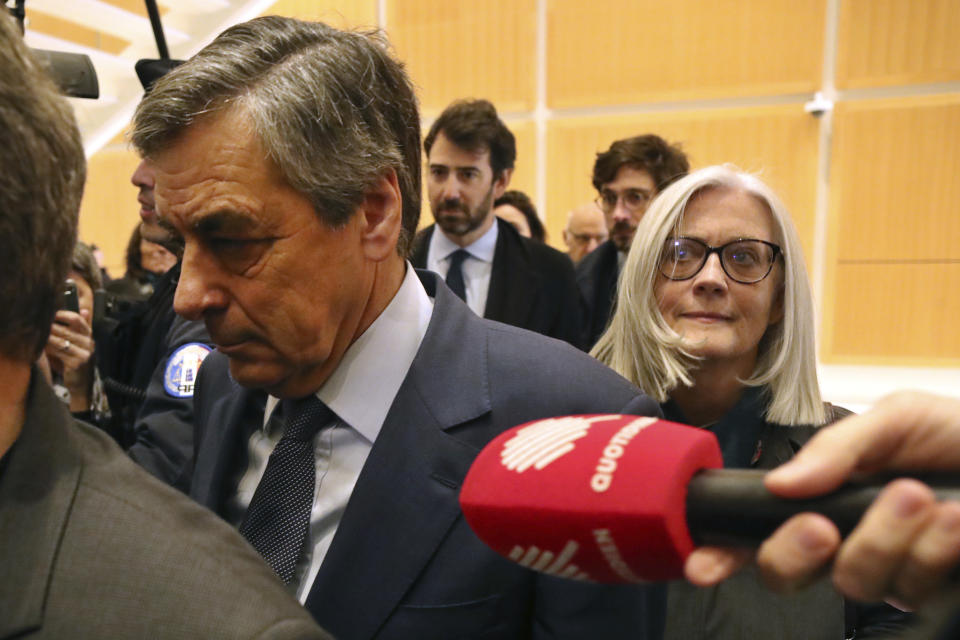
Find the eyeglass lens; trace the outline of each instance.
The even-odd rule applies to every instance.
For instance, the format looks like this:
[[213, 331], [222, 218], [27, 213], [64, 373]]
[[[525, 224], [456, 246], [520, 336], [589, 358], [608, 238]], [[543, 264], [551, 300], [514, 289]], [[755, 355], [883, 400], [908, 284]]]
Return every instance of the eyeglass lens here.
[[668, 278], [676, 280], [688, 279], [696, 275], [702, 269], [711, 253], [718, 253], [722, 268], [729, 277], [738, 282], [746, 284], [754, 283], [764, 279], [771, 270], [778, 251], [776, 245], [759, 240], [749, 239], [737, 240], [718, 247], [712, 247], [696, 239], [690, 238], [672, 238], [667, 241], [661, 258], [660, 267], [661, 273]]
[[604, 189], [600, 193], [597, 203], [605, 213], [609, 213], [615, 209], [618, 201], [622, 199], [623, 204], [625, 208], [631, 211], [636, 211], [645, 208], [649, 202], [650, 195], [643, 191], [635, 189], [627, 189], [620, 193], [612, 190]]

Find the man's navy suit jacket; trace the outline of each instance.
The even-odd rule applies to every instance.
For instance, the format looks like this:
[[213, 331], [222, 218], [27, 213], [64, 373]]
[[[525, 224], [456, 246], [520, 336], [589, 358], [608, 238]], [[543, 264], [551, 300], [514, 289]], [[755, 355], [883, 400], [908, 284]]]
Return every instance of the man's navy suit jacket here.
[[[457, 496], [466, 473], [479, 450], [502, 431], [525, 422], [549, 416], [607, 412], [659, 416], [659, 407], [627, 381], [568, 344], [475, 316], [432, 271], [417, 272], [435, 305], [426, 335], [368, 457], [305, 605], [318, 622], [340, 640], [362, 639], [543, 638], [659, 638], [662, 631], [665, 599], [661, 587], [610, 587], [580, 583], [537, 574], [497, 556], [475, 536], [461, 515]], [[262, 412], [263, 393], [243, 389], [229, 378], [226, 357], [216, 352], [209, 356], [201, 369], [196, 395], [197, 435], [196, 465], [191, 496], [220, 514], [238, 466], [243, 464], [246, 435], [242, 426], [246, 412]]]
[[[568, 256], [544, 244], [524, 238], [510, 224], [496, 217], [498, 232], [487, 299], [483, 317], [526, 329], [568, 342], [578, 347], [583, 347], [583, 304], [577, 287], [573, 265]], [[430, 240], [437, 227], [432, 224], [417, 235], [410, 259], [415, 268], [426, 269]]]

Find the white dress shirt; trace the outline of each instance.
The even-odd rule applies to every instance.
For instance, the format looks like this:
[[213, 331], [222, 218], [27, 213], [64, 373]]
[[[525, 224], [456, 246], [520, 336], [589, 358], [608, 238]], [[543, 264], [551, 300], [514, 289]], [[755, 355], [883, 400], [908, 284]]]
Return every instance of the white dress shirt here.
[[[498, 224], [496, 218], [490, 229], [473, 243], [463, 248], [469, 254], [462, 264], [467, 304], [478, 316], [483, 317], [487, 301], [498, 232]], [[439, 227], [435, 226], [428, 248], [426, 268], [437, 273], [445, 279], [450, 267], [451, 254], [462, 248], [447, 237]]]
[[[385, 310], [347, 350], [338, 366], [316, 394], [336, 414], [337, 419], [321, 429], [314, 438], [316, 458], [316, 483], [307, 544], [291, 585], [301, 603], [305, 602], [342, 517], [361, 470], [386, 418], [387, 414], [425, 335], [433, 309], [433, 303], [408, 262], [402, 285]], [[280, 400], [270, 395], [266, 402], [262, 426], [252, 434], [248, 442], [248, 465], [227, 505], [226, 517], [237, 526], [241, 523], [255, 491], [266, 468], [269, 456], [282, 436], [282, 428], [269, 418]]]

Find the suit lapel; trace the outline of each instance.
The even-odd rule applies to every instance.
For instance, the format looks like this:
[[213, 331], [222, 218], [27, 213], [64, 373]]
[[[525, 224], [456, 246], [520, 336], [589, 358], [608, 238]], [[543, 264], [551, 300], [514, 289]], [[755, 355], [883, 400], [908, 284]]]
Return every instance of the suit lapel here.
[[247, 459], [244, 449], [244, 416], [263, 416], [263, 393], [245, 389], [234, 383], [227, 373], [212, 378], [229, 380], [230, 388], [226, 390], [211, 388], [205, 392], [215, 397], [210, 408], [202, 419], [197, 420], [197, 424], [207, 425], [206, 430], [201, 434], [190, 492], [192, 498], [222, 516], [225, 480], [233, 477], [233, 471]]
[[509, 223], [502, 222], [498, 217], [498, 236], [493, 260], [491, 276], [484, 316], [489, 319], [521, 327], [527, 326], [541, 288], [539, 277], [530, 267], [527, 252], [520, 237]]
[[434, 274], [421, 274], [429, 293], [435, 296], [435, 307], [426, 336], [366, 462], [336, 534], [305, 603], [318, 622], [336, 636], [370, 638], [377, 632], [425, 567], [460, 514], [458, 499], [459, 486], [478, 450], [445, 433], [446, 429], [478, 418], [490, 411], [485, 354], [485, 339], [467, 327], [473, 314], [444, 287], [437, 287]]
[[414, 267], [418, 269], [425, 269], [427, 264], [428, 253], [430, 241], [436, 225], [431, 225], [415, 236], [412, 252], [409, 258]]
[[65, 408], [34, 369], [29, 391], [24, 429], [9, 454], [7, 466], [0, 480], [0, 540], [5, 541], [0, 548], [0, 565], [3, 569], [3, 577], [0, 581], [0, 637], [18, 636], [42, 625], [44, 607], [55, 560], [79, 483], [83, 463], [71, 446], [70, 433], [63, 427], [72, 420]]

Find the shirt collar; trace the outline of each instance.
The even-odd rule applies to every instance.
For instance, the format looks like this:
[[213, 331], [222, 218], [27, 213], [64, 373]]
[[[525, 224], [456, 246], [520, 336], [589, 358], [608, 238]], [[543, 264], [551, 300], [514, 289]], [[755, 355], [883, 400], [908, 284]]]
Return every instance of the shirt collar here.
[[[372, 443], [376, 438], [424, 337], [433, 309], [433, 301], [427, 295], [413, 267], [407, 262], [405, 276], [401, 286], [389, 304], [361, 336], [356, 339], [347, 350], [338, 366], [316, 394], [344, 423], [354, 429]], [[265, 418], [269, 416], [278, 402], [276, 397], [271, 396], [267, 399]]]
[[[498, 221], [495, 217], [493, 223], [488, 231], [470, 245], [463, 247], [473, 258], [492, 263], [498, 235]], [[438, 260], [446, 259], [450, 254], [462, 248], [446, 236], [439, 227], [436, 227], [431, 237], [429, 255], [437, 256]]]

